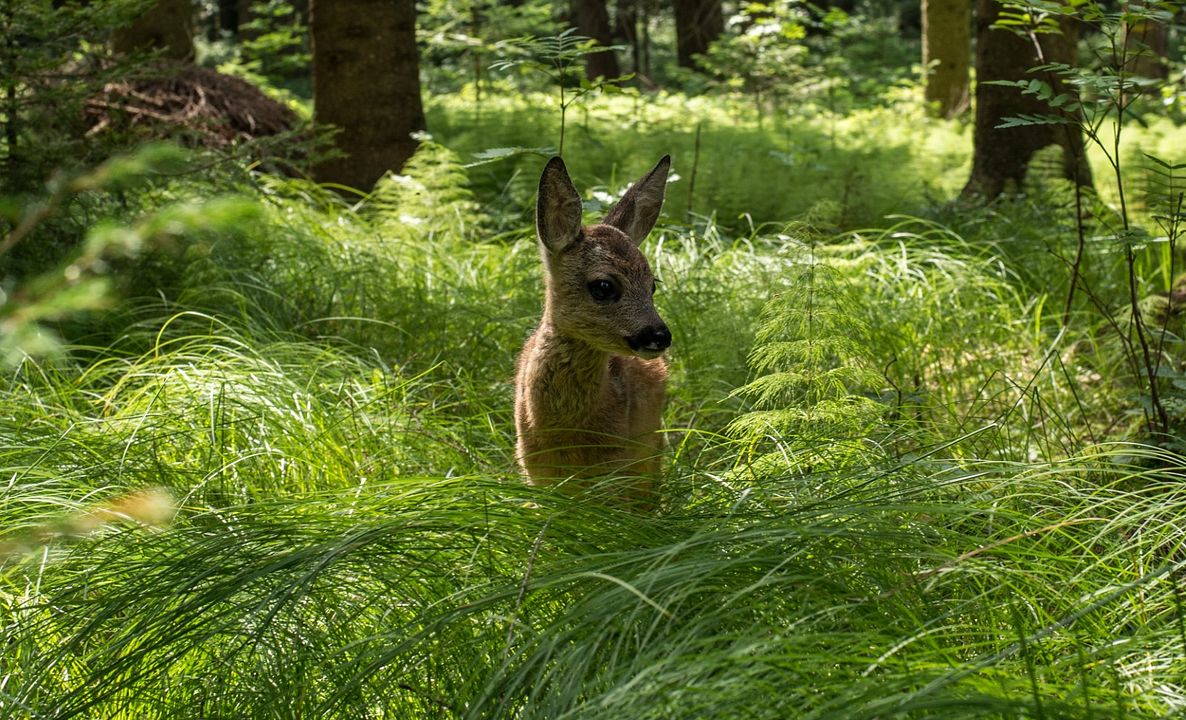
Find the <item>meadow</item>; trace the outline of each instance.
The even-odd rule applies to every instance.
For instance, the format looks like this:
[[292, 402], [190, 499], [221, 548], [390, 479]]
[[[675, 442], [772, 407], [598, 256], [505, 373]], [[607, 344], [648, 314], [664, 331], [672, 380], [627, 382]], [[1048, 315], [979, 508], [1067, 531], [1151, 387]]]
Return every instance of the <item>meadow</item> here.
[[[523, 484], [513, 458], [512, 379], [516, 354], [539, 317], [542, 287], [531, 200], [545, 158], [530, 152], [478, 155], [492, 147], [535, 147], [558, 130], [545, 98], [441, 96], [427, 103], [432, 136], [405, 170], [366, 196], [341, 196], [305, 181], [223, 168], [134, 172], [124, 185], [82, 190], [47, 221], [141, 249], [105, 259], [115, 301], [82, 314], [40, 317], [48, 351], [7, 364], [0, 418], [0, 614], [0, 715], [16, 718], [1145, 718], [1178, 716], [1186, 707], [1186, 495], [1181, 441], [1152, 436], [1118, 331], [1096, 315], [1093, 303], [1124, 307], [1124, 268], [1114, 247], [1090, 244], [1084, 270], [1090, 286], [1063, 309], [1075, 240], [1065, 186], [1038, 173], [1023, 194], [978, 208], [951, 201], [968, 175], [971, 129], [931, 118], [906, 88], [888, 104], [841, 116], [819, 109], [775, 120], [718, 97], [594, 97], [571, 120], [565, 155], [592, 219], [664, 152], [675, 158], [665, 213], [644, 248], [661, 283], [656, 304], [673, 331], [662, 501], [654, 513], [620, 508], [594, 490], [576, 497]], [[1164, 390], [1177, 428], [1186, 414], [1178, 322], [1168, 306], [1161, 332]], [[1144, 151], [1172, 158], [1184, 132], [1166, 121], [1130, 131], [1125, 151], [1133, 184], [1142, 181]], [[1140, 247], [1136, 267], [1151, 303], [1174, 286], [1164, 242]]]

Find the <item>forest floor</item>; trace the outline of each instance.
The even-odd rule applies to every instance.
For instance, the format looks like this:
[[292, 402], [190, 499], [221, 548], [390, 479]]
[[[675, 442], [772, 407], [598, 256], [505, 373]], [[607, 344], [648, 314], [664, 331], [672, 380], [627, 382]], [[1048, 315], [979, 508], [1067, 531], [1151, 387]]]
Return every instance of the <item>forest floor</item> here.
[[[511, 379], [516, 355], [540, 313], [542, 282], [530, 211], [543, 158], [528, 151], [556, 138], [556, 121], [525, 100], [439, 98], [428, 107], [432, 134], [405, 173], [350, 201], [302, 180], [206, 169], [80, 202], [62, 215], [95, 238], [134, 238], [147, 249], [108, 261], [113, 304], [45, 327], [66, 338], [58, 352], [14, 364], [1, 384], [0, 455], [8, 481], [0, 497], [1, 715], [34, 718], [386, 717], [1133, 718], [1176, 716], [1186, 709], [1186, 497], [1182, 446], [1150, 435], [1122, 329], [1099, 318], [1097, 301], [1122, 316], [1127, 288], [1121, 252], [1101, 241], [1088, 246], [1083, 286], [1064, 312], [1076, 239], [1066, 187], [1037, 173], [1026, 193], [981, 209], [951, 202], [967, 173], [969, 129], [930, 119], [910, 102], [836, 118], [820, 112], [777, 123], [722, 101], [666, 95], [641, 104], [627, 97], [598, 99], [570, 117], [564, 154], [593, 219], [663, 153], [676, 158], [665, 214], [644, 248], [660, 282], [656, 305], [673, 332], [662, 501], [657, 512], [630, 512], [592, 491], [576, 497], [522, 484], [514, 462]], [[1161, 373], [1175, 424], [1186, 415], [1178, 318], [1163, 301]], [[1182, 129], [1156, 123], [1131, 134], [1132, 183], [1143, 177], [1139, 157], [1181, 149]], [[1171, 290], [1164, 242], [1136, 248], [1143, 296]]]

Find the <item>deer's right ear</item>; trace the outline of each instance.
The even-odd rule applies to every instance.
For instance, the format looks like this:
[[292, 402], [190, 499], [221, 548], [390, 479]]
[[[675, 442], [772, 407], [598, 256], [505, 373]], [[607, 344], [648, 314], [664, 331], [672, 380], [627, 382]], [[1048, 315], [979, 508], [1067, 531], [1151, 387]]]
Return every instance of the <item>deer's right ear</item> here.
[[563, 162], [559, 157], [554, 157], [547, 163], [540, 180], [536, 212], [537, 233], [540, 240], [549, 251], [558, 253], [577, 239], [581, 229], [582, 203]]

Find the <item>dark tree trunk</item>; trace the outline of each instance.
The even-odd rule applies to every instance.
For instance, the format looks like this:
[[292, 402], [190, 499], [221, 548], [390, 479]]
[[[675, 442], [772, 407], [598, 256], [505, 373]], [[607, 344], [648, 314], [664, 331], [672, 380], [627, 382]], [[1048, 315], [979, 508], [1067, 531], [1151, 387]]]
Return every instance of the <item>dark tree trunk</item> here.
[[411, 134], [426, 128], [420, 92], [417, 49], [415, 39], [415, 0], [317, 0], [311, 4], [311, 30], [313, 57], [314, 114], [316, 125], [340, 127], [334, 144], [345, 156], [323, 162], [313, 170], [317, 181], [337, 183], [367, 191], [387, 171], [399, 171], [418, 146]]
[[1073, 62], [1077, 37], [1069, 23], [1064, 23], [1062, 34], [1042, 34], [1042, 61], [1030, 40], [1006, 30], [991, 29], [1001, 8], [997, 0], [977, 0], [976, 9], [977, 46], [973, 168], [962, 195], [994, 198], [1007, 190], [1021, 189], [1031, 159], [1036, 152], [1050, 145], [1059, 145], [1063, 151], [1062, 175], [1086, 187], [1092, 184], [1090, 169], [1086, 159], [1082, 133], [1075, 124], [1051, 124], [998, 128], [1003, 118], [1024, 114], [1051, 115], [1059, 113], [1034, 97], [1023, 95], [1019, 88], [991, 85], [987, 81], [1002, 80], [1039, 79], [1053, 84], [1056, 93], [1073, 91], [1058, 83], [1052, 75], [1032, 75], [1027, 70], [1043, 62]]
[[112, 35], [112, 49], [117, 54], [125, 55], [137, 51], [147, 50], [160, 51], [164, 57], [181, 61], [190, 61], [194, 58], [193, 29], [193, 8], [191, 0], [159, 0], [127, 27], [117, 29]]
[[250, 21], [255, 19], [255, 12], [251, 8], [254, 4], [254, 0], [235, 0], [238, 10], [238, 33], [243, 34], [243, 26], [248, 24]]
[[822, 0], [816, 3], [821, 9], [837, 9], [849, 14], [853, 14], [856, 10], [857, 0]]
[[639, 18], [637, 0], [617, 0], [614, 24], [614, 36], [616, 40], [630, 48], [632, 67], [632, 72], [638, 73], [642, 72], [640, 45], [640, 39], [638, 31], [638, 24]]
[[310, 18], [310, 0], [290, 0], [290, 4], [293, 8], [295, 17], [298, 24], [302, 26], [308, 27]]
[[1168, 50], [1167, 28], [1165, 24], [1152, 19], [1141, 19], [1125, 27], [1125, 42], [1129, 55], [1126, 72], [1139, 77], [1163, 80], [1168, 78], [1169, 67], [1166, 61]]
[[640, 35], [637, 45], [639, 52], [640, 75], [648, 78], [652, 75], [651, 58], [650, 13], [650, 11], [645, 1], [639, 9], [639, 23]]
[[678, 65], [685, 68], [698, 69], [694, 58], [707, 52], [709, 45], [723, 34], [724, 26], [723, 14], [720, 0], [675, 0], [674, 5]]
[[234, 37], [238, 37], [240, 22], [240, 17], [239, 8], [240, 0], [219, 0], [218, 5], [218, 29]]
[[922, 0], [921, 9], [922, 19], [923, 63], [927, 70], [925, 86], [925, 97], [927, 101], [938, 103], [940, 116], [949, 118], [960, 114], [967, 108], [970, 101], [969, 94], [970, 35], [972, 16], [972, 7], [968, 0]]
[[[612, 32], [605, 0], [575, 0], [573, 8], [578, 34], [594, 39], [601, 45], [608, 46], [613, 44]], [[600, 78], [615, 78], [621, 75], [620, 67], [613, 50], [607, 50], [585, 56], [586, 77], [590, 80]]]

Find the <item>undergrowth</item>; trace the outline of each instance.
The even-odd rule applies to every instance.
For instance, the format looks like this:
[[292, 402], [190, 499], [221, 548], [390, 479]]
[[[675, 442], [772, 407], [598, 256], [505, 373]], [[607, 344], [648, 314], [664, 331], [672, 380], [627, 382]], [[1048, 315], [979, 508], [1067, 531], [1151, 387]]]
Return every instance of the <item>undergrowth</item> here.
[[[890, 212], [921, 211], [932, 197], [951, 196], [968, 171], [967, 130], [928, 118], [921, 104], [906, 94], [891, 106], [861, 110], [842, 116], [814, 106], [801, 106], [759, 128], [750, 108], [713, 99], [660, 93], [641, 98], [587, 98], [578, 117], [568, 119], [564, 158], [574, 175], [594, 179], [589, 185], [616, 186], [636, 175], [650, 158], [671, 154], [678, 180], [669, 187], [666, 213], [682, 221], [704, 215], [735, 231], [800, 216], [827, 200], [828, 215], [819, 219], [839, 229], [875, 224]], [[540, 155], [554, 154], [558, 143], [557, 119], [547, 112], [548, 97], [508, 95], [485, 97], [479, 106], [464, 95], [442, 96], [427, 104], [428, 124], [437, 140], [458, 152], [465, 161], [482, 163], [470, 171], [476, 192], [486, 206], [515, 219], [528, 207]], [[489, 162], [482, 153], [493, 148], [536, 149], [536, 153]], [[638, 167], [617, 165], [616, 158], [638, 158]]]
[[[346, 202], [299, 181], [257, 180], [239, 190], [257, 208], [251, 223], [228, 234], [198, 234], [139, 258], [119, 304], [85, 327], [64, 325], [65, 352], [9, 366], [1, 385], [0, 464], [8, 481], [0, 497], [0, 710], [9, 718], [366, 717], [685, 718], [1166, 717], [1186, 706], [1181, 456], [1125, 439], [1130, 388], [1103, 381], [1113, 359], [1105, 329], [1052, 322], [1039, 272], [1021, 262], [991, 213], [944, 222], [904, 216], [860, 231], [835, 232], [841, 212], [817, 205], [812, 231], [707, 217], [724, 195], [695, 198], [691, 223], [673, 183], [666, 214], [644, 248], [660, 281], [656, 304], [674, 332], [663, 505], [655, 514], [631, 514], [588, 495], [572, 498], [522, 484], [512, 458], [511, 379], [515, 356], [538, 316], [542, 291], [538, 253], [525, 215], [491, 210], [492, 187], [514, 205], [537, 169], [525, 158], [460, 171], [467, 145], [426, 146], [406, 177], [389, 179], [371, 196]], [[581, 131], [572, 134], [574, 164], [613, 195], [630, 170], [590, 159]], [[699, 188], [737, 186], [759, 167], [704, 157]], [[605, 158], [643, 155], [655, 138], [629, 131], [606, 137]], [[775, 183], [748, 189], [753, 205], [787, 213]], [[162, 204], [207, 192], [180, 178], [159, 188]], [[830, 386], [820, 382], [835, 367], [851, 369]], [[844, 415], [845, 402], [877, 412]]]

